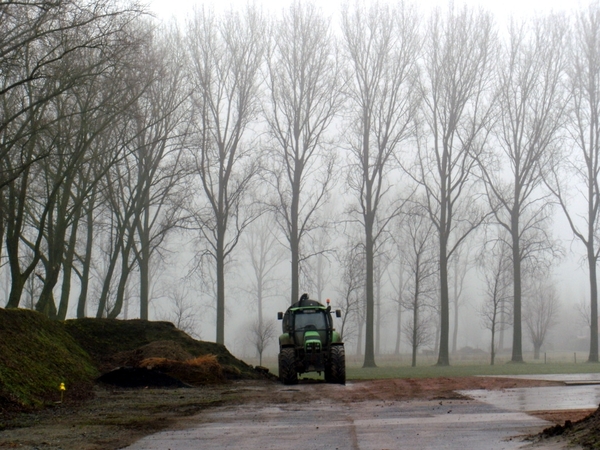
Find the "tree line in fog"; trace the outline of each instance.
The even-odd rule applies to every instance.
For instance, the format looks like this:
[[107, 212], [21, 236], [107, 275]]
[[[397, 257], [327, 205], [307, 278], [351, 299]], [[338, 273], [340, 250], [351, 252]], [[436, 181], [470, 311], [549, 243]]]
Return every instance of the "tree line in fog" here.
[[[182, 279], [196, 277], [203, 281], [214, 306], [216, 341], [224, 344], [228, 309], [236, 309], [240, 295], [230, 295], [226, 284], [243, 256], [258, 316], [253, 332], [260, 353], [275, 331], [263, 317], [263, 301], [275, 291], [295, 302], [306, 289], [319, 301], [327, 287], [335, 287], [343, 314], [341, 334], [357, 343], [366, 367], [375, 366], [384, 293], [393, 305], [397, 353], [402, 336], [411, 345], [413, 366], [419, 349], [435, 344], [438, 365], [447, 366], [456, 347], [460, 299], [467, 272], [475, 267], [485, 287], [477, 320], [491, 333], [491, 363], [499, 335], [512, 330], [512, 362], [523, 362], [523, 334], [529, 336], [537, 355], [557, 315], [558, 297], [551, 271], [564, 252], [551, 231], [557, 214], [565, 218], [588, 266], [590, 302], [586, 307], [590, 337], [589, 361], [598, 362], [597, 262], [600, 195], [600, 3], [567, 14], [549, 14], [513, 20], [501, 28], [486, 10], [451, 5], [422, 14], [412, 3], [346, 5], [332, 21], [314, 5], [299, 1], [275, 15], [253, 6], [220, 14], [199, 6], [182, 23], [156, 21], [138, 3], [73, 0], [7, 0], [0, 5], [0, 252], [7, 308], [30, 307], [61, 321], [70, 315], [118, 318], [135, 299], [140, 319], [149, 319], [149, 307], [161, 283], [183, 311]], [[167, 280], [160, 274], [184, 250], [193, 256], [178, 278]], [[273, 278], [280, 265], [287, 264], [286, 281]]]

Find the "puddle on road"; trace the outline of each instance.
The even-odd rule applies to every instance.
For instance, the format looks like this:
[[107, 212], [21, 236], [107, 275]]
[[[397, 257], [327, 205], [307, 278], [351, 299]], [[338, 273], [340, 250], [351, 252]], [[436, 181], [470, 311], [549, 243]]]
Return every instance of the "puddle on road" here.
[[533, 411], [556, 410], [590, 409], [597, 408], [600, 402], [600, 386], [596, 385], [584, 386], [559, 386], [509, 389], [496, 391], [478, 390], [472, 390], [458, 391], [459, 393], [479, 401], [504, 409], [515, 411]]

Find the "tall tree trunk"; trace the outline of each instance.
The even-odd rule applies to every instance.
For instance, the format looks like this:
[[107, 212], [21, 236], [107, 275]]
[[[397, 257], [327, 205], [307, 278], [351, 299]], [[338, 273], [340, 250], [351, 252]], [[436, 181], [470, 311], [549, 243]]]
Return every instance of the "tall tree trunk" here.
[[94, 231], [94, 223], [93, 216], [96, 193], [95, 188], [90, 197], [87, 208], [87, 217], [86, 230], [87, 230], [85, 254], [83, 260], [80, 284], [81, 285], [77, 308], [77, 318], [82, 318], [86, 317], [86, 308], [89, 282], [92, 256]]
[[458, 287], [459, 279], [459, 272], [458, 256], [455, 260], [455, 273], [453, 290], [454, 296], [454, 322], [452, 342], [452, 352], [454, 355], [457, 351], [458, 322], [459, 320], [459, 291]]
[[225, 257], [224, 250], [225, 230], [225, 226], [220, 226], [218, 231], [219, 235], [217, 243], [216, 260], [217, 293], [216, 341], [219, 344], [225, 345], [224, 335], [225, 317]]
[[381, 352], [381, 296], [381, 276], [380, 271], [379, 264], [377, 264], [376, 274], [377, 278], [376, 283], [376, 316], [375, 339], [375, 354], [380, 356]]
[[57, 316], [57, 320], [65, 320], [68, 310], [69, 300], [71, 288], [71, 283], [73, 264], [73, 260], [75, 253], [75, 249], [77, 241], [78, 228], [79, 224], [79, 210], [74, 216], [74, 221], [71, 227], [71, 233], [63, 262], [63, 277], [62, 281], [61, 294]]
[[290, 212], [291, 216], [290, 225], [290, 240], [291, 262], [291, 304], [299, 301], [300, 294], [299, 283], [299, 277], [300, 267], [299, 263], [300, 257], [299, 215], [299, 201], [302, 171], [299, 167], [295, 167], [294, 172], [294, 183], [292, 187], [292, 198]]
[[[126, 245], [122, 247], [121, 256], [121, 274], [117, 288], [117, 291], [115, 297], [115, 303], [111, 309], [107, 314], [107, 318], [114, 319], [120, 315], [125, 301], [125, 295], [127, 283], [131, 272], [132, 265], [129, 261], [134, 239], [134, 231], [132, 227], [130, 231]], [[146, 318], [141, 320], [147, 320]]]
[[376, 367], [374, 355], [374, 244], [372, 234], [372, 222], [371, 217], [367, 217], [367, 220], [365, 224], [366, 238], [366, 284], [365, 288], [366, 296], [366, 312], [365, 335], [365, 347], [363, 368]]
[[495, 318], [492, 322], [491, 333], [491, 344], [490, 348], [491, 360], [490, 365], [494, 366], [495, 360]]
[[521, 268], [521, 264], [518, 213], [513, 213], [511, 219], [512, 254], [513, 262], [513, 293], [514, 297], [513, 316], [513, 341], [511, 362], [519, 363], [523, 362], [522, 347], [522, 291]]
[[144, 320], [148, 320], [149, 316], [150, 288], [150, 237], [149, 214], [149, 199], [146, 203], [147, 207], [143, 213], [142, 227], [139, 234], [140, 242], [139, 260], [138, 260], [140, 283], [140, 319]]
[[588, 245], [588, 264], [589, 272], [590, 294], [590, 305], [591, 309], [590, 324], [590, 348], [588, 362], [599, 362], [598, 345], [598, 301], [597, 278], [597, 258], [595, 254], [593, 241], [592, 239]]
[[394, 354], [396, 355], [400, 355], [401, 333], [402, 329], [401, 328], [402, 312], [400, 302], [398, 305], [398, 309], [396, 317], [396, 332], [395, 347]]
[[439, 348], [438, 360], [436, 365], [441, 366], [450, 366], [449, 355], [449, 306], [448, 283], [448, 265], [446, 237], [445, 236], [440, 241], [440, 282], [441, 286], [440, 299], [440, 325]]
[[418, 347], [419, 315], [418, 293], [417, 292], [418, 287], [416, 287], [415, 296], [413, 306], [413, 319], [412, 342], [412, 357], [411, 366], [416, 367]]
[[398, 301], [398, 308], [396, 320], [396, 333], [395, 352], [396, 356], [400, 354], [401, 335], [402, 315], [402, 290], [404, 285], [403, 280], [403, 272], [401, 264], [398, 276], [398, 283], [399, 289], [397, 303]]
[[96, 318], [101, 318], [105, 316], [106, 308], [111, 285], [114, 272], [116, 268], [117, 261], [120, 254], [120, 250], [122, 246], [122, 240], [119, 241], [114, 249], [109, 262], [109, 266], [103, 282], [103, 285], [99, 300], [96, 316]]

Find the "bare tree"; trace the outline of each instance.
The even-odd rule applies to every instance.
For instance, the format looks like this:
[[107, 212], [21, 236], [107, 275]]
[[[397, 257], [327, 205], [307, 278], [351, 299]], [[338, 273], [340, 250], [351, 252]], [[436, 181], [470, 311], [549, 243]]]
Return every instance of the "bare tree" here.
[[501, 240], [497, 240], [490, 245], [485, 246], [479, 258], [480, 262], [479, 266], [483, 273], [485, 281], [485, 297], [483, 303], [479, 308], [478, 312], [481, 318], [482, 325], [491, 332], [490, 357], [490, 364], [494, 366], [496, 353], [496, 334], [500, 331], [504, 329], [509, 325], [503, 318], [509, 317], [508, 311], [510, 308], [510, 289], [512, 285], [512, 266], [510, 248], [506, 243]]
[[322, 17], [314, 4], [295, 1], [279, 20], [274, 23], [267, 64], [268, 68], [267, 83], [270, 101], [265, 108], [269, 131], [273, 141], [272, 161], [269, 168], [276, 198], [272, 201], [278, 222], [288, 242], [291, 260], [291, 304], [299, 300], [299, 282], [301, 261], [307, 257], [303, 252], [303, 242], [314, 229], [320, 227], [316, 215], [327, 199], [332, 183], [335, 155], [328, 141], [328, 130], [341, 102], [338, 67], [334, 47], [335, 38], [331, 32], [328, 21]]
[[353, 339], [358, 333], [354, 326], [361, 316], [364, 302], [364, 250], [362, 244], [356, 243], [356, 239], [348, 238], [347, 243], [345, 247], [347, 250], [338, 255], [341, 272], [340, 282], [338, 289], [341, 301], [340, 309], [342, 313], [341, 327], [339, 331], [342, 339], [347, 342]]
[[479, 211], [473, 197], [475, 157], [485, 143], [485, 127], [490, 119], [488, 100], [485, 95], [491, 79], [491, 68], [494, 55], [495, 37], [491, 15], [480, 10], [476, 11], [465, 6], [459, 9], [451, 5], [445, 15], [438, 9], [433, 12], [427, 29], [422, 67], [422, 85], [424, 125], [427, 133], [419, 144], [417, 167], [413, 173], [415, 180], [424, 188], [427, 198], [426, 202], [430, 217], [437, 230], [439, 241], [440, 289], [440, 325], [438, 365], [445, 366], [450, 364], [449, 353], [449, 303], [448, 266], [450, 259], [465, 239], [484, 219], [485, 215]]
[[[2, 234], [5, 226], [12, 285], [8, 306], [18, 307], [23, 285], [41, 260], [45, 266], [44, 286], [37, 308], [53, 316], [57, 313], [51, 291], [57, 282], [65, 253], [67, 229], [78, 215], [78, 199], [72, 199], [72, 188], [75, 180], [86, 172], [81, 165], [90, 157], [92, 144], [111, 120], [131, 98], [127, 91], [117, 93], [124, 84], [120, 76], [107, 80], [121, 72], [131, 51], [140, 41], [131, 36], [129, 26], [139, 13], [110, 4], [88, 8], [73, 2], [66, 1], [55, 3], [37, 2], [33, 4], [18, 2], [0, 6], [0, 13], [25, 22], [14, 25], [21, 31], [14, 36], [22, 47], [12, 47], [16, 42], [2, 43], [8, 45], [3, 56], [11, 59], [11, 76], [2, 78], [2, 111], [0, 162], [3, 188], [0, 197], [9, 201], [2, 208]], [[27, 30], [34, 11], [45, 17], [39, 29]], [[21, 245], [31, 248], [32, 259], [26, 262], [19, 254]], [[44, 240], [47, 254], [41, 253]]]
[[[167, 236], [181, 220], [183, 199], [186, 195], [183, 185], [182, 148], [185, 142], [187, 110], [183, 107], [188, 95], [185, 89], [183, 43], [178, 31], [173, 28], [155, 30], [144, 54], [146, 59], [142, 62], [147, 80], [147, 86], [133, 108], [134, 122], [136, 133], [131, 145], [135, 164], [134, 172], [137, 176], [133, 191], [135, 199], [133, 227], [128, 231], [136, 236], [133, 246], [140, 279], [140, 318], [147, 321], [150, 295], [150, 271], [151, 259], [157, 257], [163, 242]], [[144, 79], [141, 73], [139, 79]]]
[[256, 301], [253, 306], [255, 306], [257, 311], [257, 320], [253, 331], [264, 330], [264, 320], [263, 315], [264, 303], [276, 290], [277, 282], [274, 272], [284, 259], [284, 254], [281, 247], [278, 248], [277, 237], [270, 226], [272, 223], [272, 217], [264, 214], [261, 218], [254, 222], [244, 237], [244, 246], [250, 259], [252, 270], [252, 278], [250, 285], [249, 293]]
[[[401, 343], [402, 329], [402, 319], [403, 305], [405, 301], [407, 285], [407, 272], [406, 265], [405, 248], [407, 244], [399, 231], [393, 233], [393, 239], [395, 246], [395, 253], [396, 257], [391, 261], [391, 270], [387, 271], [392, 288], [393, 296], [393, 302], [396, 309], [396, 322], [395, 345], [394, 354], [399, 356]], [[401, 218], [398, 222], [398, 230], [401, 230], [402, 223]]]
[[350, 212], [354, 219], [360, 222], [364, 230], [364, 243], [366, 263], [365, 281], [366, 309], [364, 367], [375, 367], [374, 337], [375, 311], [374, 272], [375, 254], [378, 240], [398, 210], [398, 205], [386, 213], [384, 209], [385, 201], [390, 202], [389, 190], [394, 186], [389, 175], [402, 143], [412, 134], [417, 103], [414, 86], [417, 56], [419, 46], [417, 17], [412, 10], [403, 4], [394, 9], [374, 3], [371, 7], [357, 6], [352, 10], [344, 9], [342, 13], [342, 30], [347, 58], [350, 65], [351, 79], [347, 87], [351, 101], [349, 143], [350, 148], [348, 186], [356, 195], [357, 203]]
[[524, 304], [525, 314], [524, 320], [534, 348], [534, 359], [537, 360], [540, 356], [540, 350], [546, 339], [548, 333], [551, 328], [556, 322], [556, 318], [559, 312], [559, 299], [555, 287], [549, 278], [544, 277], [535, 280], [526, 294], [526, 298]]
[[[494, 132], [498, 143], [496, 159], [481, 165], [487, 193], [496, 221], [508, 231], [513, 265], [513, 331], [512, 362], [523, 362], [522, 349], [522, 266], [528, 262], [538, 263], [546, 254], [554, 254], [547, 226], [550, 216], [549, 194], [542, 192], [544, 173], [548, 171], [551, 152], [559, 129], [562, 125], [565, 100], [560, 86], [565, 64], [566, 28], [561, 17], [550, 16], [536, 20], [529, 25], [512, 22], [498, 72], [499, 86], [497, 100], [499, 119]], [[500, 167], [506, 169], [504, 173], [496, 169]]]
[[170, 308], [165, 319], [171, 321], [175, 326], [177, 328], [196, 338], [200, 337], [198, 330], [198, 305], [193, 301], [189, 299], [189, 294], [186, 289], [179, 286], [172, 286], [172, 289], [170, 289], [168, 297], [171, 303]]
[[420, 206], [416, 206], [404, 215], [401, 230], [402, 241], [405, 242], [404, 259], [407, 275], [406, 294], [403, 298], [403, 308], [412, 315], [412, 319], [407, 321], [404, 333], [412, 347], [412, 366], [416, 367], [416, 359], [419, 347], [430, 342], [432, 336], [429, 325], [430, 320], [427, 311], [436, 293], [436, 285], [438, 272], [435, 248], [432, 244], [435, 231], [433, 224], [430, 220], [426, 210]]
[[306, 257], [302, 260], [306, 262], [301, 266], [301, 279], [307, 291], [312, 293], [311, 296], [319, 302], [323, 302], [323, 293], [331, 280], [332, 274], [330, 257], [333, 252], [331, 248], [332, 244], [331, 228], [324, 223], [323, 226], [310, 235], [307, 240], [305, 247], [306, 251]]
[[242, 12], [231, 11], [219, 17], [204, 10], [196, 10], [187, 27], [190, 65], [189, 69], [192, 92], [193, 124], [195, 128], [195, 140], [190, 149], [195, 171], [205, 197], [198, 199], [201, 204], [196, 207], [198, 227], [206, 245], [202, 254], [214, 262], [216, 277], [216, 342], [224, 345], [225, 333], [225, 269], [226, 261], [237, 244], [244, 229], [257, 215], [247, 204], [250, 187], [258, 170], [257, 151], [251, 143], [244, 140], [250, 124], [254, 120], [259, 109], [258, 93], [259, 71], [264, 52], [262, 38], [265, 24], [257, 9], [249, 7]]
[[[569, 63], [567, 69], [570, 104], [567, 127], [572, 146], [567, 146], [567, 151], [558, 155], [552, 165], [553, 169], [547, 183], [555, 196], [568, 221], [574, 235], [585, 246], [588, 269], [590, 297], [589, 303], [590, 335], [589, 362], [599, 362], [598, 325], [598, 292], [597, 267], [600, 250], [599, 230], [600, 226], [600, 59], [596, 56], [600, 50], [600, 5], [592, 2], [589, 7], [576, 15], [571, 47], [572, 51], [568, 56]], [[576, 209], [576, 203], [571, 200], [576, 197], [585, 201], [585, 213]], [[579, 180], [584, 188], [574, 188], [573, 179]]]
[[256, 320], [251, 327], [251, 334], [250, 341], [253, 345], [258, 354], [259, 358], [259, 365], [262, 366], [262, 359], [264, 351], [275, 336], [276, 330], [276, 324], [271, 321], [260, 324]]

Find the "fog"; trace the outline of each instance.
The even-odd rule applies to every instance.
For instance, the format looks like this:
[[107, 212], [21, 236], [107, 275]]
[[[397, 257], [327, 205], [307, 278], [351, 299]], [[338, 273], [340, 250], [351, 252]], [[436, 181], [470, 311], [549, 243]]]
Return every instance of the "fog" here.
[[[21, 81], [11, 61], [0, 59], [8, 113], [2, 115], [2, 237], [0, 274], [3, 305], [35, 308], [54, 318], [94, 317], [141, 318], [171, 321], [195, 338], [223, 342], [235, 356], [255, 361], [257, 328], [269, 339], [263, 356], [275, 357], [281, 325], [275, 318], [303, 293], [343, 311], [346, 353], [360, 358], [374, 348], [375, 358], [404, 358], [417, 348], [408, 330], [419, 327], [418, 354], [438, 354], [445, 322], [451, 361], [464, 352], [487, 358], [492, 344], [488, 319], [493, 261], [514, 261], [506, 252], [519, 242], [519, 270], [507, 265], [495, 274], [504, 291], [494, 290], [495, 349], [508, 360], [513, 340], [512, 307], [523, 298], [522, 343], [526, 361], [536, 349], [552, 359], [579, 352], [584, 361], [590, 346], [590, 289], [585, 246], [572, 232], [599, 218], [586, 218], [585, 182], [576, 134], [584, 122], [574, 60], [580, 37], [575, 12], [588, 8], [561, 1], [532, 3], [471, 1], [449, 8], [447, 2], [429, 1], [392, 10], [401, 19], [386, 21], [386, 9], [344, 9], [332, 3], [313, 8], [300, 3], [263, 2], [264, 12], [246, 8], [246, 2], [207, 3], [204, 13], [196, 2], [154, 0], [148, 5], [155, 18], [119, 11], [127, 19], [101, 40], [113, 57], [79, 55], [45, 76], [61, 88], [46, 96], [47, 85], [39, 88], [50, 112], [24, 107], [34, 117], [25, 119], [13, 90], [38, 88]], [[552, 303], [537, 349], [527, 320]], [[527, 88], [523, 122], [511, 127], [513, 101]], [[313, 97], [296, 107], [296, 78], [310, 80]], [[83, 57], [97, 58], [89, 67], [104, 67], [74, 80], [56, 77], [81, 69]], [[378, 59], [363, 59], [362, 39], [367, 35], [382, 48]], [[531, 170], [522, 177], [512, 175], [522, 163], [514, 154], [533, 150]], [[514, 178], [521, 180], [518, 208], [508, 204]], [[466, 61], [448, 81], [438, 74], [452, 71], [455, 53]], [[362, 77], [361, 64], [379, 74], [370, 87]], [[437, 149], [443, 147], [449, 161], [446, 175]], [[295, 73], [297, 52], [310, 61]], [[298, 20], [298, 35], [288, 33], [290, 17]], [[512, 229], [510, 212], [518, 209], [520, 224]], [[511, 15], [524, 24], [507, 32]], [[368, 316], [373, 313], [373, 339], [369, 341]], [[153, 165], [142, 174], [142, 165], [155, 158]], [[547, 47], [538, 43], [551, 34]], [[473, 27], [461, 35], [461, 25]]]

